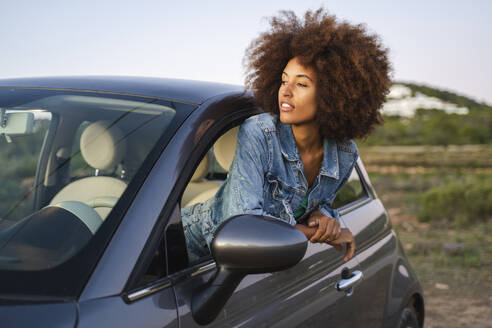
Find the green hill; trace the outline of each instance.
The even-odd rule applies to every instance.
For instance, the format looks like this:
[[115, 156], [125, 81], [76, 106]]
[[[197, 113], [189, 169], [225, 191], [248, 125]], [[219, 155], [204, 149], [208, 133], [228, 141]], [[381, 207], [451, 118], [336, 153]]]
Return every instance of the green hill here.
[[395, 83], [394, 86], [410, 88], [410, 93], [401, 97], [402, 103], [398, 104], [399, 98], [388, 99], [388, 103], [404, 106], [409, 103], [418, 104], [416, 97], [421, 100], [431, 96], [429, 103], [440, 103], [437, 99], [449, 106], [467, 107], [467, 114], [450, 113], [440, 108], [416, 108], [413, 115], [387, 115], [383, 114], [384, 124], [376, 128], [372, 135], [365, 140], [359, 140], [357, 144], [370, 146], [377, 145], [435, 145], [492, 144], [492, 107], [484, 103], [479, 103], [470, 98], [427, 86], [408, 83]]
[[396, 82], [394, 83], [406, 86], [411, 89], [413, 96], [419, 92], [423, 94], [431, 97], [435, 97], [444, 101], [445, 101], [469, 108], [471, 110], [492, 110], [492, 107], [484, 103], [479, 103], [474, 100], [470, 98], [447, 91], [442, 90], [424, 85], [420, 85], [411, 83], [402, 83]]

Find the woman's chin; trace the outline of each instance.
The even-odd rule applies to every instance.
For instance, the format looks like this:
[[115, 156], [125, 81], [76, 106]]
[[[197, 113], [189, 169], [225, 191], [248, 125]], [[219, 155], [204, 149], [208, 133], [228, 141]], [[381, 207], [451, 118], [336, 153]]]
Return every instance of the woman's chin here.
[[279, 119], [282, 123], [287, 124], [295, 124], [296, 122], [295, 117], [293, 117], [292, 112], [286, 112], [280, 111], [279, 115]]

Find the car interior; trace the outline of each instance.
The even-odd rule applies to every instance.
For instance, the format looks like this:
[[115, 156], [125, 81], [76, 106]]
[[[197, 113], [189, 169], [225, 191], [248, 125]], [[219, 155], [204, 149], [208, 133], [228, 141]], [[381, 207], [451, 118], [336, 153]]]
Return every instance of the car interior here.
[[183, 194], [181, 204], [183, 208], [197, 203], [201, 203], [213, 197], [223, 182], [232, 163], [236, 146], [239, 127], [234, 127], [222, 135], [214, 144], [210, 150], [201, 161], [192, 177]]
[[[28, 246], [44, 252], [48, 258], [60, 261], [67, 257], [57, 253], [74, 254], [74, 247], [67, 244], [69, 232], [82, 223], [78, 233], [87, 234], [75, 248], [80, 249], [96, 232], [118, 201], [149, 153], [174, 117], [175, 110], [166, 106], [129, 100], [75, 95], [56, 95], [19, 106], [5, 111], [5, 126], [1, 132], [7, 137], [0, 142], [5, 143], [2, 150], [10, 153], [0, 153], [2, 160], [12, 161], [19, 166], [9, 177], [13, 183], [6, 183], [0, 192], [12, 195], [2, 199], [1, 210], [0, 244], [3, 252], [13, 259], [26, 258], [17, 267], [24, 270], [42, 269], [44, 265], [53, 265], [52, 262], [41, 263], [31, 253], [17, 254], [16, 250]], [[58, 222], [54, 233], [40, 233], [38, 222], [46, 222], [53, 212], [76, 218], [71, 225], [67, 225], [68, 220]], [[15, 234], [16, 238], [8, 237]]]
[[[121, 129], [115, 125], [111, 125], [111, 121], [96, 121], [87, 126], [82, 133], [80, 140], [80, 152], [87, 166], [91, 167], [94, 172], [93, 176], [84, 177], [73, 181], [66, 185], [51, 199], [50, 204], [55, 204], [69, 200], [76, 200], [84, 203], [95, 209], [103, 221], [105, 219], [127, 186], [127, 182], [120, 176], [101, 176], [98, 172], [114, 172], [118, 165], [123, 165], [122, 161], [126, 153], [126, 141], [123, 137], [124, 135]], [[64, 151], [59, 149], [58, 152]]]

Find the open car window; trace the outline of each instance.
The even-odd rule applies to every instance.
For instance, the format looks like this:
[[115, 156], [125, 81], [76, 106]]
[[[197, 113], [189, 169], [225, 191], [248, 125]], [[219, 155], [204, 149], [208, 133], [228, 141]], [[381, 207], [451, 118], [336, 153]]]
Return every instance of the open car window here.
[[[195, 206], [202, 204], [213, 198], [219, 189], [225, 181], [233, 159], [237, 141], [237, 135], [239, 130], [239, 126], [235, 126], [222, 134], [208, 150], [201, 160], [184, 191], [180, 202], [181, 206], [181, 214], [198, 220], [202, 219], [198, 216], [194, 216], [190, 213], [195, 210]], [[206, 243], [202, 244], [200, 250], [193, 250], [189, 248], [191, 240], [201, 234], [197, 229], [199, 225], [193, 224], [193, 220], [185, 222], [182, 222], [187, 247], [188, 259], [190, 264], [201, 262], [202, 260], [210, 258], [210, 251]]]

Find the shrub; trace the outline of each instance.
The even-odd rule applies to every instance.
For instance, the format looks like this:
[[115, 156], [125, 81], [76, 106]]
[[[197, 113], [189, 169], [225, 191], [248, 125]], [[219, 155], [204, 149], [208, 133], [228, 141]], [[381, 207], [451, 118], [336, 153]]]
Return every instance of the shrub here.
[[492, 176], [483, 176], [481, 177], [476, 177], [463, 181], [453, 181], [437, 187], [432, 188], [423, 194], [420, 199], [420, 209], [418, 215], [418, 219], [423, 222], [430, 221], [438, 221], [445, 220], [461, 226], [476, 222], [483, 222], [489, 220], [492, 216]]

